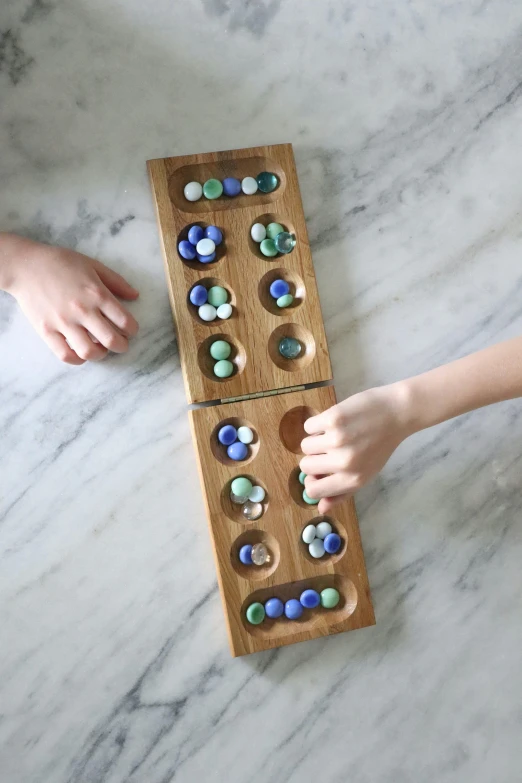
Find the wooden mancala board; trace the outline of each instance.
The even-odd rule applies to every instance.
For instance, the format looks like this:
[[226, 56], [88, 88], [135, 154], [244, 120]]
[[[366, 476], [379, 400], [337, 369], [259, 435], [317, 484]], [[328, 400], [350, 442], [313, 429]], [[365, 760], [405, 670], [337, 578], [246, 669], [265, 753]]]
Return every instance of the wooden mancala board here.
[[[331, 367], [292, 149], [290, 144], [152, 160], [147, 162], [155, 201], [188, 403], [216, 403], [189, 411], [212, 539], [232, 654], [241, 655], [371, 625], [375, 622], [353, 500], [337, 506], [329, 517], [318, 517], [316, 506], [304, 502], [298, 473], [305, 419], [336, 404], [332, 386], [308, 387], [332, 379]], [[298, 620], [267, 618], [255, 626], [246, 619], [249, 605], [276, 597], [284, 602], [298, 598], [306, 588], [320, 592], [329, 586], [337, 589], [341, 597], [337, 607], [305, 609]], [[264, 171], [276, 174], [279, 184], [274, 191], [189, 201], [184, 196], [185, 184], [213, 179], [256, 177]], [[219, 227], [224, 236], [213, 263], [183, 260], [177, 247], [194, 224]], [[195, 284], [225, 287], [233, 310], [230, 319], [203, 322], [188, 295]], [[291, 253], [266, 258], [250, 235], [252, 224], [278, 222], [298, 240]], [[241, 475], [266, 491], [262, 516], [252, 522], [245, 519], [242, 506], [230, 501], [231, 481]], [[304, 527], [327, 520], [343, 540], [337, 553], [314, 559], [301, 537]], [[243, 461], [232, 461], [216, 435], [224, 424], [249, 427], [255, 435]], [[226, 379], [215, 378], [209, 348], [217, 340], [226, 340], [232, 347], [233, 374]], [[266, 545], [270, 559], [261, 566], [243, 564], [239, 557], [240, 548], [261, 543]], [[291, 306], [280, 310], [268, 290], [275, 279], [287, 280], [294, 298]], [[303, 349], [296, 359], [286, 359], [277, 350], [283, 337], [295, 337]]]

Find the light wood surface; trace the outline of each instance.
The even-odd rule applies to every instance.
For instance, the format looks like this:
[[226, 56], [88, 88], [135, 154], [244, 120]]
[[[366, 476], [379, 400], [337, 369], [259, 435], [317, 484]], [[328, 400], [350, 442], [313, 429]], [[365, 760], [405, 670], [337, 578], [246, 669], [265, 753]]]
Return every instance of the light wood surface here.
[[[304, 527], [318, 517], [317, 508], [305, 504], [301, 496], [303, 487], [298, 483], [300, 443], [304, 436], [303, 423], [306, 418], [336, 403], [333, 387], [322, 387], [193, 410], [189, 412], [200, 472], [232, 654], [237, 656], [371, 625], [375, 622], [355, 509], [352, 501], [341, 504], [327, 517], [344, 542], [339, 553], [314, 561], [300, 537]], [[342, 596], [338, 608], [306, 610], [299, 621], [265, 619], [261, 625], [253, 626], [246, 621], [245, 612], [250, 603], [276, 596], [284, 601], [298, 597], [305, 588], [321, 589], [335, 586]], [[267, 492], [265, 512], [259, 520], [249, 523], [241, 516], [241, 507], [233, 505], [229, 499], [230, 483], [236, 476], [247, 476], [256, 484], [261, 484]], [[241, 463], [229, 461], [224, 447], [216, 440], [219, 425], [227, 422], [251, 426], [256, 435], [249, 459]], [[261, 567], [241, 565], [238, 555], [240, 545], [264, 541], [274, 557], [269, 564]]]
[[[224, 152], [152, 160], [147, 163], [156, 206], [171, 302], [175, 320], [180, 357], [188, 402], [193, 403], [242, 396], [257, 392], [330, 380], [332, 375], [325, 332], [291, 144], [285, 144]], [[281, 181], [277, 190], [269, 194], [258, 193], [254, 195], [189, 202], [183, 196], [183, 186], [193, 179], [203, 183], [210, 178], [257, 176], [263, 169], [276, 173]], [[197, 222], [203, 225], [216, 225], [224, 232], [224, 245], [219, 248], [216, 262], [207, 265], [181, 260], [177, 248], [180, 238], [185, 238], [189, 226]], [[233, 314], [230, 319], [204, 323], [197, 317], [197, 310], [188, 300], [190, 289], [199, 282], [222, 285], [230, 291]], [[291, 253], [273, 258], [265, 258], [249, 235], [254, 222], [268, 223], [275, 220], [296, 233], [297, 245]], [[209, 344], [218, 337], [232, 343], [236, 372], [229, 379], [220, 380], [213, 376], [213, 363], [209, 359]], [[279, 311], [267, 293], [269, 285], [277, 276], [287, 279], [296, 295], [295, 306]], [[278, 341], [285, 335], [298, 337], [306, 348], [296, 361], [284, 360], [277, 351]]]

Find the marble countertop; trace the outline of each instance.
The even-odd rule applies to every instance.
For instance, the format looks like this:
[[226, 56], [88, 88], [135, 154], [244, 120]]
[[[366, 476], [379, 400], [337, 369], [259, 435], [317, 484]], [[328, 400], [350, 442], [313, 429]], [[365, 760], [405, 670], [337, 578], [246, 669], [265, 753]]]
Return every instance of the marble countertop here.
[[186, 405], [145, 165], [146, 158], [290, 141], [294, 146], [339, 396], [419, 372], [522, 331], [522, 246], [522, 6], [511, 0], [357, 2], [336, 0], [193, 0], [184, 3], [105, 0], [11, 0], [0, 8], [0, 227], [81, 250], [122, 271], [142, 292], [133, 310], [142, 328], [128, 355], [76, 369], [58, 364], [7, 295], [0, 298], [0, 769], [1, 783], [308, 783], [319, 779], [332, 783], [514, 783], [522, 778], [521, 735], [522, 561], [521, 404], [509, 402], [415, 436], [400, 448], [377, 480], [358, 494], [357, 503], [377, 618], [377, 627], [233, 661], [229, 654], [186, 412]]

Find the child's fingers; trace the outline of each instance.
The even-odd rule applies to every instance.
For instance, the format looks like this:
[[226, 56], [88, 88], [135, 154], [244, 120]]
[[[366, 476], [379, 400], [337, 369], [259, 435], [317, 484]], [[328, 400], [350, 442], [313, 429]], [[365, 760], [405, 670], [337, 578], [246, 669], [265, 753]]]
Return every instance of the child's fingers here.
[[81, 365], [85, 363], [85, 361], [79, 357], [67, 343], [64, 336], [57, 332], [49, 332], [45, 334], [44, 339], [55, 355], [63, 362], [73, 365]]
[[310, 498], [318, 499], [353, 493], [359, 487], [355, 477], [349, 474], [340, 472], [317, 479], [308, 476], [305, 480], [305, 485], [306, 491]]
[[347, 500], [352, 495], [349, 493], [331, 497], [321, 499], [317, 507], [319, 514], [325, 515], [329, 513], [334, 507]]
[[139, 297], [139, 292], [132, 286], [120, 275], [107, 267], [99, 261], [94, 261], [94, 265], [97, 272], [102, 281], [113, 294], [121, 298], [128, 300], [133, 300]]
[[326, 422], [328, 410], [324, 412], [305, 420], [304, 427], [305, 432], [309, 435], [313, 435], [326, 432], [327, 426]]
[[113, 296], [108, 295], [101, 304], [100, 308], [104, 316], [110, 321], [126, 336], [131, 337], [137, 333], [139, 328], [137, 321]]
[[115, 353], [125, 353], [128, 349], [128, 340], [117, 330], [113, 324], [109, 321], [100, 313], [91, 315], [85, 318], [83, 324], [102, 346]]
[[104, 346], [94, 343], [85, 328], [77, 325], [72, 325], [67, 328], [66, 337], [67, 341], [70, 346], [81, 359], [88, 361], [97, 361], [102, 359], [107, 355], [107, 350]]
[[301, 449], [305, 455], [323, 454], [328, 450], [329, 444], [329, 440], [327, 434], [321, 434], [304, 438], [301, 443]]
[[345, 452], [341, 450], [335, 450], [327, 453], [311, 456], [307, 456], [301, 459], [300, 464], [301, 470], [306, 474], [312, 476], [323, 476], [331, 474], [341, 470], [345, 470], [347, 458]]

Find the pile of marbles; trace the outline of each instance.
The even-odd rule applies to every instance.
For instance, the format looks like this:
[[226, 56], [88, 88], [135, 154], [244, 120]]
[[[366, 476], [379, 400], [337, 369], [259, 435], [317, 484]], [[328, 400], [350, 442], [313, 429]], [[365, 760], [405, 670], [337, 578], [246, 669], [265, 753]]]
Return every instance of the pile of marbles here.
[[[302, 492], [302, 497], [305, 503], [309, 505], [316, 505], [320, 502], [318, 499], [314, 499], [309, 497], [305, 488]], [[306, 474], [303, 472], [299, 472], [299, 480], [300, 484], [304, 486], [306, 477]]]
[[209, 179], [202, 185], [198, 181], [193, 181], [186, 184], [184, 188], [184, 195], [187, 200], [191, 202], [196, 202], [203, 196], [210, 201], [219, 198], [224, 194], [229, 197], [236, 197], [242, 192], [246, 195], [253, 195], [259, 190], [264, 193], [269, 193], [274, 191], [278, 187], [279, 181], [278, 177], [273, 173], [264, 171], [257, 175], [257, 177], [248, 176], [240, 180], [234, 177], [227, 177], [221, 181], [214, 178]]
[[342, 543], [341, 537], [337, 533], [333, 531], [332, 525], [326, 521], [320, 521], [317, 525], [309, 524], [305, 527], [302, 533], [302, 540], [308, 547], [310, 555], [317, 560], [322, 557], [326, 554], [334, 555], [340, 550]]
[[249, 451], [248, 446], [253, 442], [254, 434], [252, 430], [246, 426], [241, 426], [236, 429], [232, 424], [224, 424], [218, 431], [218, 439], [219, 443], [226, 447], [226, 452], [229, 458], [235, 461], [244, 461], [249, 455]]
[[213, 369], [214, 375], [219, 378], [223, 379], [231, 376], [234, 370], [234, 364], [229, 360], [232, 350], [231, 344], [224, 340], [216, 340], [211, 345], [209, 351], [210, 355], [216, 362]]
[[280, 355], [287, 359], [295, 359], [299, 357], [303, 349], [301, 342], [295, 338], [287, 336], [281, 339], [279, 343], [278, 348]]
[[305, 609], [315, 609], [320, 605], [326, 609], [334, 609], [339, 603], [341, 594], [334, 588], [325, 588], [320, 593], [312, 589], [304, 590], [299, 599], [290, 599], [285, 603], [276, 597], [268, 599], [264, 604], [257, 602], [250, 604], [246, 611], [246, 617], [248, 622], [253, 625], [260, 625], [265, 618], [278, 619], [284, 615], [290, 620], [299, 620], [302, 616]]
[[283, 309], [290, 306], [293, 302], [294, 298], [290, 291], [290, 286], [288, 282], [282, 279], [278, 278], [271, 283], [269, 289], [270, 296], [276, 301], [277, 307]]
[[226, 289], [221, 286], [212, 286], [208, 290], [201, 284], [197, 284], [191, 290], [189, 296], [190, 301], [194, 306], [198, 307], [198, 314], [201, 319], [206, 322], [212, 322], [217, 318], [225, 320], [231, 317], [232, 313], [232, 306], [228, 301], [228, 293]]
[[265, 490], [260, 485], [253, 485], [249, 479], [245, 477], [237, 477], [231, 482], [230, 493], [230, 499], [233, 504], [242, 506], [242, 511], [243, 515], [247, 521], [255, 521], [263, 515], [264, 510], [263, 505], [266, 495]]
[[251, 236], [254, 242], [259, 243], [261, 253], [267, 257], [275, 257], [278, 253], [285, 254], [291, 253], [296, 244], [296, 239], [295, 235], [285, 230], [281, 224], [273, 222], [265, 226], [261, 223], [255, 223], [251, 229]]
[[222, 243], [223, 237], [221, 230], [215, 226], [209, 226], [204, 229], [199, 224], [193, 224], [188, 231], [188, 239], [180, 241], [178, 245], [178, 251], [181, 257], [186, 260], [192, 261], [196, 259], [201, 263], [206, 264], [215, 261], [216, 257], [216, 247]]
[[260, 542], [254, 545], [246, 544], [241, 547], [239, 551], [239, 560], [245, 565], [261, 566], [270, 563], [271, 557], [267, 547], [264, 543]]

